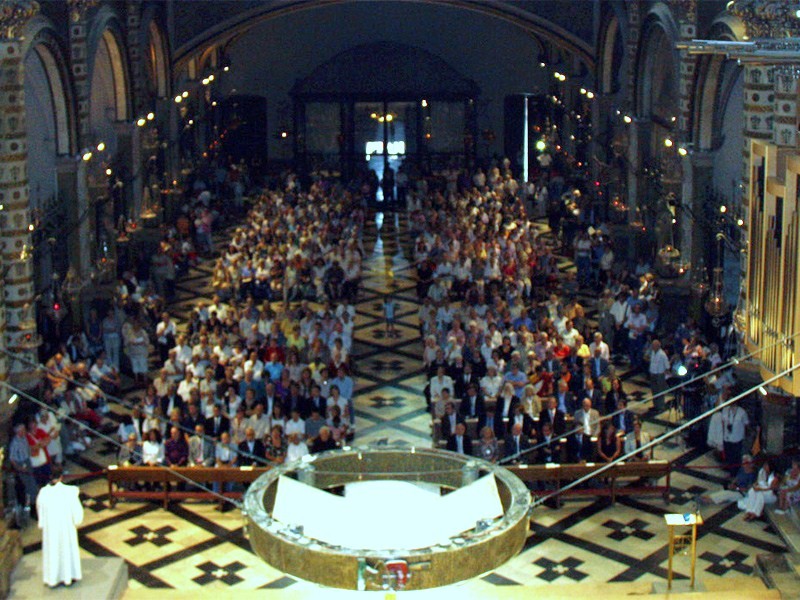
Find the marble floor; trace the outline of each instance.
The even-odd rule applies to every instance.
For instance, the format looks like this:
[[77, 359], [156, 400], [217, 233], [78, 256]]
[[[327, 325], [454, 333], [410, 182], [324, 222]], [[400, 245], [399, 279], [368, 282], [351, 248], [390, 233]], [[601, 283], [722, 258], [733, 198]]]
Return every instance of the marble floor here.
[[[698, 494], [721, 486], [724, 475], [711, 455], [678, 443], [660, 448], [655, 457], [675, 461], [669, 505], [659, 499], [620, 498], [612, 507], [606, 499], [566, 500], [560, 508], [537, 507], [532, 517], [530, 533], [522, 553], [498, 569], [460, 585], [488, 597], [502, 586], [661, 581], [666, 577], [667, 547], [663, 513], [693, 511]], [[236, 510], [220, 513], [210, 504], [189, 501], [164, 509], [157, 503], [121, 502], [110, 509], [107, 486], [100, 471], [113, 460], [115, 449], [99, 442], [68, 466], [81, 488], [86, 518], [78, 533], [84, 556], [122, 556], [129, 564], [131, 589], [152, 588], [190, 590], [317, 589], [313, 584], [298, 580], [266, 565], [251, 552], [243, 536], [241, 514]], [[424, 385], [414, 283], [406, 249], [410, 240], [401, 215], [374, 213], [363, 238], [366, 255], [364, 289], [359, 302], [353, 354], [357, 368], [356, 443], [399, 446], [431, 446], [431, 432], [422, 392]], [[699, 530], [698, 577], [701, 582], [752, 574], [755, 554], [786, 551], [780, 538], [762, 521], [744, 522], [736, 507], [701, 507], [705, 525]], [[178, 284], [178, 297], [172, 311], [182, 319], [187, 316], [197, 298], [210, 295], [210, 266], [203, 263]], [[397, 336], [387, 337], [382, 321], [381, 300], [389, 292], [399, 300]], [[651, 434], [655, 435], [674, 425], [669, 414], [654, 414], [648, 402], [638, 407]], [[627, 391], [639, 399], [649, 390], [642, 378], [623, 372]], [[26, 554], [40, 554], [39, 530], [31, 525], [23, 533]], [[689, 564], [687, 556], [676, 558], [677, 578], [685, 578]], [[582, 296], [581, 301], [591, 309], [593, 299]], [[565, 259], [561, 264], [564, 272], [573, 268]]]

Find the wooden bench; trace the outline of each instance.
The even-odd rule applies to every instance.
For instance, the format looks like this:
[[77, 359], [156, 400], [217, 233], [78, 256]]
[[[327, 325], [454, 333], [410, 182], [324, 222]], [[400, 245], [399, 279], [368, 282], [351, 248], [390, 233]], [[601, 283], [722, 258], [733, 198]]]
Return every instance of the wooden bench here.
[[[665, 502], [668, 503], [671, 477], [671, 463], [667, 461], [651, 460], [651, 461], [623, 463], [618, 464], [598, 475], [600, 484], [590, 488], [572, 488], [563, 492], [565, 496], [609, 496], [613, 504], [618, 495], [661, 495]], [[579, 463], [577, 464], [525, 465], [508, 466], [508, 469], [526, 483], [550, 482], [555, 485], [554, 489], [542, 491], [531, 491], [535, 495], [544, 495], [559, 493], [565, 484], [593, 474], [603, 463]], [[663, 486], [656, 483], [662, 476], [666, 478]], [[618, 485], [625, 481], [637, 483], [633, 485]], [[643, 478], [645, 484], [637, 484]], [[560, 502], [560, 496], [556, 499]]]
[[[195, 499], [218, 500], [222, 504], [221, 496], [234, 499], [241, 499], [242, 491], [213, 493], [191, 485], [199, 484], [208, 489], [214, 483], [228, 483], [249, 484], [270, 469], [263, 467], [225, 467], [221, 468], [209, 467], [180, 467], [169, 469], [162, 467], [138, 466], [123, 466], [111, 465], [105, 471], [108, 482], [109, 503], [112, 508], [119, 499], [161, 500], [165, 509], [171, 500]], [[125, 489], [124, 484], [139, 484], [137, 483], [158, 484], [158, 489], [142, 490]], [[186, 483], [188, 489], [178, 490], [175, 484]]]

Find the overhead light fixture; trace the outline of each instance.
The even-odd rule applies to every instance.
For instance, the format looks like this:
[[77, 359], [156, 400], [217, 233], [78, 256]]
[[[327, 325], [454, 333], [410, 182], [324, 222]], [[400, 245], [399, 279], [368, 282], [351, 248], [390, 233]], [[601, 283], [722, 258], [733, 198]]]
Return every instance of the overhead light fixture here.
[[424, 109], [425, 108], [428, 106], [428, 103], [426, 99], [422, 99], [421, 101], [421, 105]]
[[176, 95], [176, 96], [174, 99], [175, 103], [178, 103], [182, 102], [183, 97], [180, 95]]
[[744, 225], [744, 220], [742, 218], [738, 218], [740, 219], [737, 219], [737, 225], [741, 227]]
[[107, 168], [105, 171], [105, 173], [107, 176], [111, 176], [113, 172], [111, 168]]
[[223, 67], [223, 71], [226, 72], [228, 72], [230, 69], [230, 67], [226, 65], [226, 66]]
[[91, 151], [85, 151], [81, 157], [83, 161], [87, 162], [91, 159], [93, 155]]
[[204, 78], [202, 81], [203, 86], [204, 85], [208, 85], [209, 84], [209, 80], [208, 78]]
[[148, 121], [152, 121], [153, 120], [155, 116], [153, 112], [149, 112], [146, 116], [146, 117]]
[[140, 127], [143, 127], [146, 123], [146, 119], [144, 118], [140, 118], [136, 121], [136, 125]]
[[587, 91], [584, 87], [580, 88], [580, 92], [582, 95], [586, 95], [587, 93]]
[[727, 212], [727, 208], [726, 205], [721, 205], [719, 208], [720, 213], [724, 214]]
[[670, 138], [666, 138], [664, 141], [664, 143], [665, 147], [670, 148], [673, 146], [673, 142]]
[[13, 405], [19, 398], [18, 394], [16, 392], [9, 397], [8, 402], [9, 405]]
[[535, 146], [536, 148], [539, 152], [543, 152], [546, 148], [546, 144], [545, 140], [541, 139], [536, 142]]
[[590, 91], [587, 91], [586, 95], [588, 99], [593, 99], [594, 97], [594, 93]]
[[768, 393], [764, 386], [759, 386], [758, 391], [764, 396], [768, 396]]
[[679, 147], [678, 152], [679, 155], [681, 156], [685, 156], [688, 154], [688, 150], [687, 149], [683, 147]]
[[623, 118], [623, 121], [627, 124], [628, 124], [632, 123], [632, 119], [633, 120], [629, 115], [625, 115]]
[[208, 78], [209, 82], [213, 82], [215, 79], [215, 77], [212, 73]]
[[684, 377], [688, 372], [688, 370], [685, 365], [681, 364], [682, 365], [679, 365], [676, 371], [677, 375], [680, 377]]
[[189, 94], [189, 92], [187, 91], [183, 91], [181, 94], [181, 95], [183, 98], [187, 98]]
[[96, 147], [97, 151], [102, 152], [105, 150], [106, 146], [102, 141], [98, 143]]

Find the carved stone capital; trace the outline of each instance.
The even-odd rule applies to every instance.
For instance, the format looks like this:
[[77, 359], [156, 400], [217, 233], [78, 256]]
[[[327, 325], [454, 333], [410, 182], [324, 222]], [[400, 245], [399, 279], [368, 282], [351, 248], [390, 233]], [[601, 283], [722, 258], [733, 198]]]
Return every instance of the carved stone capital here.
[[798, 3], [787, 0], [734, 0], [728, 9], [732, 14], [738, 17], [744, 22], [747, 34], [752, 38], [779, 37], [795, 37], [800, 36], [800, 20], [797, 16]]

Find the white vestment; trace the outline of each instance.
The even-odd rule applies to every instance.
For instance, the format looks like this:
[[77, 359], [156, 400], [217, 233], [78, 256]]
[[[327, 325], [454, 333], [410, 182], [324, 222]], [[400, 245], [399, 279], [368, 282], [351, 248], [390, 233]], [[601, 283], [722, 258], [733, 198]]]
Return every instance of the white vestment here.
[[82, 578], [78, 540], [76, 527], [83, 521], [83, 506], [79, 500], [79, 488], [58, 483], [44, 486], [38, 494], [37, 501], [38, 525], [42, 531], [43, 581], [49, 586], [55, 586], [63, 582], [67, 585]]

